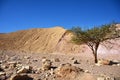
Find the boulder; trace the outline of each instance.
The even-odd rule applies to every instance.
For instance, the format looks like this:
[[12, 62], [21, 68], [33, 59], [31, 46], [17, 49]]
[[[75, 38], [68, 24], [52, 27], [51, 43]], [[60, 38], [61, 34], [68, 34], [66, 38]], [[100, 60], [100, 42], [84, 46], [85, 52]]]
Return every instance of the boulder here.
[[34, 79], [29, 76], [25, 74], [15, 74], [11, 76], [10, 80], [32, 80]]
[[78, 67], [72, 65], [68, 63], [64, 64], [62, 64], [57, 68], [56, 68], [54, 72], [55, 72], [57, 80], [96, 80], [94, 76], [89, 73], [85, 73], [84, 70]]
[[69, 76], [75, 76], [82, 72], [84, 72], [83, 69], [81, 69], [75, 66], [70, 65], [72, 64], [66, 63], [68, 64], [63, 64], [60, 66], [55, 70], [55, 74], [60, 77], [67, 77], [65, 76], [69, 77], [67, 76], [71, 77]]

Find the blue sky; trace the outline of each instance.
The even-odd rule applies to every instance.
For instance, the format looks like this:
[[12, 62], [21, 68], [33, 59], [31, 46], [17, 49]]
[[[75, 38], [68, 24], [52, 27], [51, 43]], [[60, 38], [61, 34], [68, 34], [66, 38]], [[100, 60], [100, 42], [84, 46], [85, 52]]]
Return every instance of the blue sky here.
[[17, 30], [21, 30], [33, 28], [45, 28], [57, 26], [62, 26], [67, 29], [71, 29], [74, 26], [80, 26], [83, 28], [90, 28], [94, 26], [98, 26], [104, 24], [109, 23], [113, 21], [120, 22], [120, 0], [0, 0], [0, 33], [5, 33], [17, 31]]

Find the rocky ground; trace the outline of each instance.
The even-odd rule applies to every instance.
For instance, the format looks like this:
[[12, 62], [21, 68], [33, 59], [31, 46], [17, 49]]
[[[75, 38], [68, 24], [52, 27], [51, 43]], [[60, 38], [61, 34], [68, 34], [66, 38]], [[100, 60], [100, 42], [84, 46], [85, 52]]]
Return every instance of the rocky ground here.
[[110, 55], [103, 54], [98, 56], [100, 60], [99, 60], [98, 64], [95, 64], [94, 61], [92, 54], [67, 54], [53, 53], [49, 54], [31, 53], [20, 52], [6, 51], [1, 51], [0, 54], [0, 80], [120, 80], [120, 54], [108, 54]]

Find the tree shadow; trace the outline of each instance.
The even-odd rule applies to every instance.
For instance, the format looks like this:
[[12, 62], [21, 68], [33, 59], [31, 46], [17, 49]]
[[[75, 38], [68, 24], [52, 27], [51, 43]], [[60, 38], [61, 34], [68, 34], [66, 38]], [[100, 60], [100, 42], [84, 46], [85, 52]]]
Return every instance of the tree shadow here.
[[120, 62], [118, 62], [110, 61], [109, 65], [115, 65], [120, 64]]

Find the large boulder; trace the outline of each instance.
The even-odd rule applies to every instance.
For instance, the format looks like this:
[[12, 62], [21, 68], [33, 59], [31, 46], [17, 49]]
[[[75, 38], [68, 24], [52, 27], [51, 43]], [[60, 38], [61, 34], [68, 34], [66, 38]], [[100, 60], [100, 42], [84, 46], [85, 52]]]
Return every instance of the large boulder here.
[[94, 76], [89, 73], [85, 73], [84, 70], [78, 67], [72, 65], [68, 63], [60, 65], [56, 70], [55, 68], [55, 72], [57, 79], [58, 80], [96, 80]]
[[57, 77], [61, 77], [61, 78], [73, 80], [82, 73], [84, 73], [83, 69], [81, 69], [75, 66], [70, 65], [72, 64], [66, 63], [68, 64], [63, 64], [60, 66], [55, 70], [55, 75], [56, 73]]

